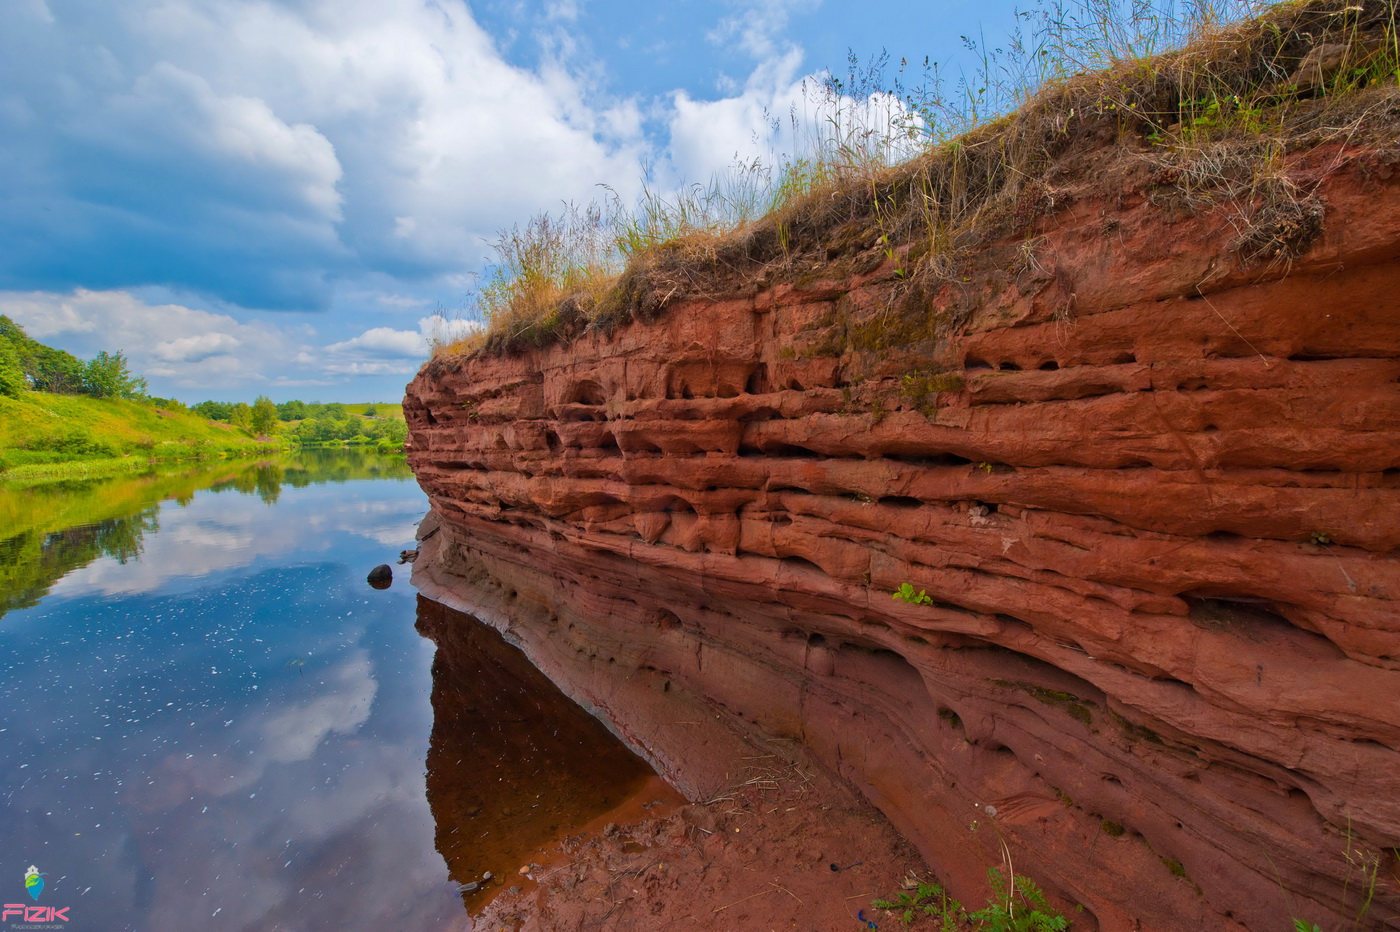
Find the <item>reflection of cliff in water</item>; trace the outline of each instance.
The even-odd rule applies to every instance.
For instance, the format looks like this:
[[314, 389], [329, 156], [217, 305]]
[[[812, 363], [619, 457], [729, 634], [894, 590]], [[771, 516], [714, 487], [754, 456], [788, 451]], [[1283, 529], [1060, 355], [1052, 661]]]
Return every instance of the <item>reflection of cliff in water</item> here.
[[169, 499], [186, 505], [198, 491], [233, 491], [260, 497], [267, 504], [276, 504], [284, 486], [300, 488], [321, 483], [390, 478], [408, 480], [412, 474], [403, 458], [355, 448], [340, 450], [308, 450], [256, 461], [224, 461], [163, 465], [141, 475], [92, 480], [58, 482], [19, 489], [0, 486], [0, 525], [6, 535], [0, 539], [0, 617], [10, 610], [34, 606], [65, 575], [105, 555], [123, 563], [142, 554], [144, 535], [157, 529], [160, 503]]
[[601, 724], [563, 694], [514, 647], [506, 643], [496, 631], [476, 619], [419, 596], [417, 629], [438, 646], [432, 667], [434, 720], [427, 760], [427, 798], [436, 823], [436, 846], [447, 864], [451, 878], [461, 884], [478, 883], [488, 871], [497, 879], [477, 892], [463, 891], [468, 908], [483, 906], [495, 886], [512, 882], [518, 869], [541, 847], [579, 829], [639, 792], [654, 772]]

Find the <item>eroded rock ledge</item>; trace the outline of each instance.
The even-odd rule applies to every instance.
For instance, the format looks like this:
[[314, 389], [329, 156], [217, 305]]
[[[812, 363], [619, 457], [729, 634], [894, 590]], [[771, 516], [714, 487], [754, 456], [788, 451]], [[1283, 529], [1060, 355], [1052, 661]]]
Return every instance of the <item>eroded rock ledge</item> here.
[[[458, 603], [509, 632], [543, 668], [694, 796], [722, 778], [693, 768], [696, 748], [736, 727], [792, 739], [882, 809], [963, 901], [981, 902], [985, 872], [1007, 844], [1017, 868], [1104, 929], [1286, 929], [1294, 916], [1330, 927], [1357, 914], [1370, 870], [1379, 882], [1365, 921], [1394, 928], [1400, 820], [1400, 187], [1395, 151], [1331, 146], [1293, 154], [1287, 168], [1324, 208], [1322, 236], [1287, 269], [1238, 264], [1239, 205], [1166, 211], [1142, 173], [1067, 195], [1033, 232], [980, 251], [933, 293], [912, 296], [884, 251], [777, 285], [738, 282], [724, 294], [674, 295], [661, 318], [516, 356], [433, 360], [409, 387], [410, 461], [442, 524], [422, 571]], [[912, 299], [956, 325], [919, 334], [900, 323]], [[721, 718], [678, 722], [666, 713], [672, 693], [702, 702]], [[906, 581], [932, 602], [903, 605], [890, 594]]]

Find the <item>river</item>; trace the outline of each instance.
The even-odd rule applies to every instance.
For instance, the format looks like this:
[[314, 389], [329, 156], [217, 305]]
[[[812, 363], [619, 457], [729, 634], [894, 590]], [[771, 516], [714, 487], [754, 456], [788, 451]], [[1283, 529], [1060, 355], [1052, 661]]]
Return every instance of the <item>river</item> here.
[[[366, 585], [366, 572], [410, 547], [427, 502], [401, 459], [337, 450], [259, 463], [221, 463], [107, 481], [0, 490], [0, 887], [5, 929], [26, 918], [32, 927], [106, 930], [358, 930], [471, 928], [467, 910], [513, 875], [529, 852], [605, 813], [649, 784], [650, 772], [593, 720], [565, 700], [486, 625], [418, 599], [403, 565], [384, 591]], [[42, 882], [37, 894], [24, 878], [32, 865]]]

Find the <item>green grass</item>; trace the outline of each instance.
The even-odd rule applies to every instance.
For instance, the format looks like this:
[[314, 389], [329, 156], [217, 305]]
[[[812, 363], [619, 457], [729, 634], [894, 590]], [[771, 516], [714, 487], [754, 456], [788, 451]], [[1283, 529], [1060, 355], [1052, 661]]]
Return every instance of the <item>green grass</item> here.
[[134, 401], [28, 392], [18, 397], [0, 396], [0, 482], [84, 478], [138, 471], [148, 463], [262, 454], [279, 446], [257, 441], [247, 432], [182, 411], [165, 411]]
[[365, 402], [363, 403], [348, 403], [344, 405], [347, 413], [359, 416], [367, 416], [367, 410], [373, 408], [376, 412], [375, 417], [391, 417], [403, 420], [402, 406], [400, 402]]
[[872, 907], [900, 920], [904, 925], [948, 931], [967, 930], [974, 932], [1059, 932], [1069, 928], [1069, 921], [1049, 907], [1043, 893], [1035, 883], [1022, 876], [1009, 879], [998, 868], [989, 868], [988, 873], [992, 894], [983, 908], [970, 912], [938, 883], [922, 882], [889, 898], [878, 898], [872, 901]]

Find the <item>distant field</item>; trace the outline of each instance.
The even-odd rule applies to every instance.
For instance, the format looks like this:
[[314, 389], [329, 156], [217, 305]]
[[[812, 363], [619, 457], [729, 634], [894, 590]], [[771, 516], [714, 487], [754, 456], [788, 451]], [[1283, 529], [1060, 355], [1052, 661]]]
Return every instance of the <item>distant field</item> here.
[[345, 407], [348, 413], [365, 416], [368, 409], [375, 408], [377, 417], [391, 417], [403, 419], [402, 407], [400, 402], [368, 402], [364, 403], [346, 403]]

